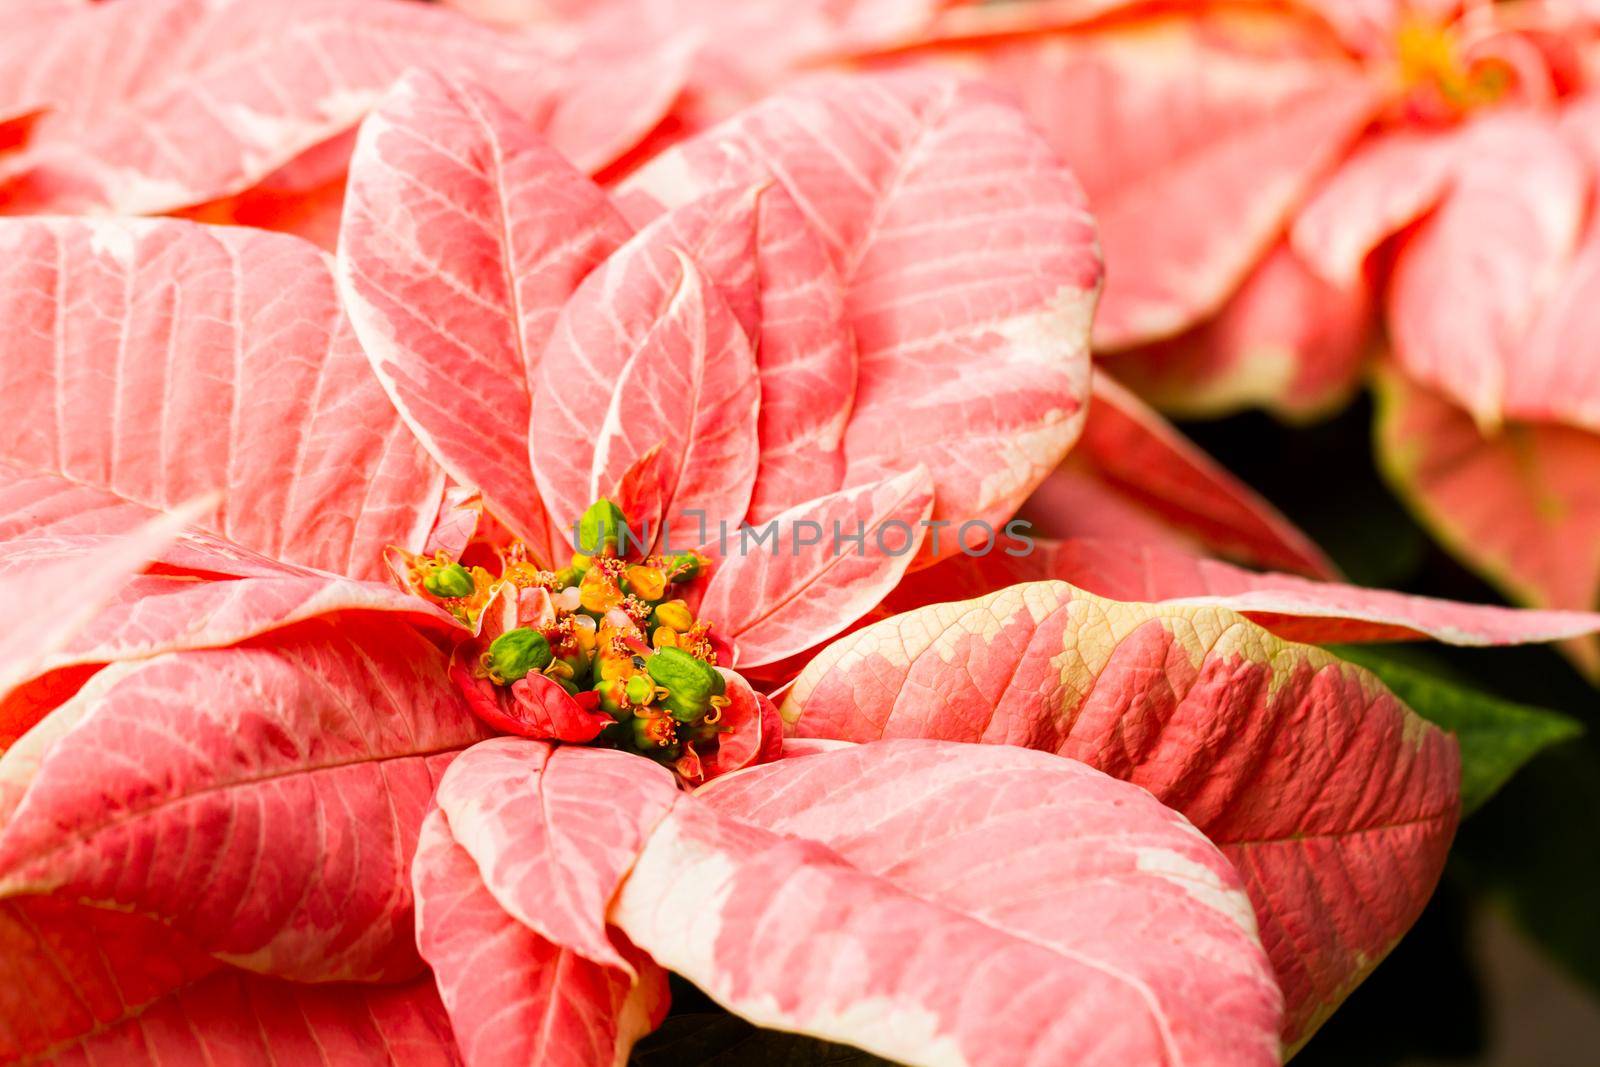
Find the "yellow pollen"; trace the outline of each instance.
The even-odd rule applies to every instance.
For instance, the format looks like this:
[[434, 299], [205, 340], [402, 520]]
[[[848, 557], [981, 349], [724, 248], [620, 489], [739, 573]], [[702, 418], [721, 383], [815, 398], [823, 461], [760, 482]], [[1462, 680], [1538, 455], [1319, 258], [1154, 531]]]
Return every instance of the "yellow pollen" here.
[[1499, 61], [1469, 62], [1462, 52], [1459, 38], [1453, 27], [1422, 19], [1414, 19], [1403, 24], [1397, 32], [1395, 43], [1399, 80], [1405, 95], [1426, 105], [1431, 104], [1458, 116], [1472, 109], [1497, 102], [1511, 86], [1511, 72]]

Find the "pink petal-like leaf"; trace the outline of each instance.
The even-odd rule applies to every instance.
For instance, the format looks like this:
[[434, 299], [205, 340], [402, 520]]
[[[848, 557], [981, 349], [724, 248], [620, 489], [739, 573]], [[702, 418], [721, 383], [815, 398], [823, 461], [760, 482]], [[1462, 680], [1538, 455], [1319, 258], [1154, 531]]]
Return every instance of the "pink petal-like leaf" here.
[[641, 757], [609, 750], [552, 746], [516, 738], [500, 738], [475, 746], [441, 781], [437, 799], [455, 841], [471, 856], [501, 907], [531, 931], [602, 966], [628, 971], [629, 965], [605, 931], [605, 906], [626, 876], [644, 839], [680, 795], [669, 771]]
[[772, 701], [765, 695], [754, 690], [744, 678], [732, 670], [718, 668], [725, 680], [730, 703], [723, 711], [719, 724], [726, 731], [720, 735], [715, 750], [704, 756], [699, 781], [707, 781], [746, 767], [779, 759], [783, 751], [782, 722]]
[[1046, 537], [1098, 536], [1180, 545], [1173, 530], [1221, 554], [1250, 563], [1316, 576], [1333, 577], [1335, 568], [1315, 544], [1277, 511], [1106, 374], [1095, 374], [1094, 402], [1082, 441], [1063, 467], [1042, 485], [1022, 513]]
[[1020, 582], [1056, 579], [1114, 600], [1222, 607], [1238, 612], [1282, 638], [1309, 643], [1362, 643], [1430, 639], [1461, 646], [1497, 646], [1563, 640], [1600, 632], [1600, 613], [1572, 611], [1535, 611], [1459, 602], [1302, 578], [1296, 575], [1255, 572], [1158, 545], [1081, 538], [1064, 541], [1037, 541], [1031, 554], [1014, 558], [997, 553], [978, 559], [954, 559], [906, 578], [889, 601], [897, 612], [943, 601], [981, 596]]
[[[171, 651], [226, 647], [299, 622], [337, 613], [372, 612], [404, 616], [409, 623], [444, 631], [460, 630], [454, 618], [423, 600], [380, 583], [355, 581], [338, 577], [290, 574], [209, 581], [188, 576], [146, 575], [136, 577], [110, 599], [77, 633], [42, 662], [39, 670], [71, 665], [141, 659]], [[28, 542], [12, 542], [0, 548], [0, 573], [10, 578], [13, 552]], [[74, 582], [82, 581], [80, 569]]]
[[[977, 68], [987, 79], [1015, 94], [1055, 150], [1083, 181], [1111, 270], [1093, 333], [1097, 349], [1118, 349], [1178, 334], [1217, 312], [1280, 234], [1299, 200], [1369, 119], [1380, 102], [1360, 70], [1316, 24], [1285, 12], [1241, 9], [1238, 5], [1191, 4], [1087, 25], [1071, 25], [1108, 4], [1065, 4], [1050, 15], [1007, 27], [1009, 4], [968, 15], [961, 39], [911, 55], [913, 60]], [[998, 24], [994, 36], [984, 33], [985, 14]]]
[[[1528, 349], [1524, 333], [1549, 292], [1560, 282], [1577, 247], [1589, 204], [1591, 176], [1579, 152], [1547, 121], [1518, 113], [1495, 113], [1480, 119], [1465, 134], [1462, 149], [1471, 164], [1461, 169], [1447, 198], [1400, 250], [1391, 289], [1388, 314], [1397, 362], [1411, 379], [1466, 408], [1485, 427], [1506, 418], [1568, 411], [1571, 404], [1592, 414], [1600, 399], [1600, 381], [1589, 372], [1564, 370], [1572, 358], [1566, 350]], [[1556, 392], [1530, 395], [1526, 374]], [[1572, 396], [1562, 390], [1569, 381], [1587, 385]], [[1556, 362], [1542, 369], [1529, 365], [1536, 356]]]
[[0, 833], [0, 894], [49, 893], [161, 917], [218, 957], [262, 973], [308, 980], [400, 978], [416, 973], [408, 869], [415, 837], [439, 775], [455, 753], [487, 735], [445, 680], [445, 653], [401, 623], [343, 616], [337, 624], [317, 620], [277, 633], [271, 644], [187, 652], [107, 668], [0, 759], [0, 797], [21, 792]]
[[677, 804], [651, 835], [611, 907], [610, 917], [640, 948], [738, 1014], [758, 1024], [841, 1041], [902, 1062], [986, 1065], [1276, 1064], [1280, 1000], [1235, 871], [1189, 823], [1138, 790], [1075, 762], [1025, 750], [918, 742], [889, 742], [785, 760], [726, 779]]
[[1338, 407], [1348, 400], [1362, 378], [1376, 326], [1368, 284], [1359, 276], [1337, 287], [1311, 272], [1288, 246], [1280, 243], [1249, 275], [1218, 315], [1179, 337], [1121, 352], [1108, 361], [1120, 381], [1171, 415], [1184, 418], [1214, 416], [1253, 406], [1264, 407], [1291, 419], [1306, 419]]
[[[1600, 478], [1600, 435], [1565, 426], [1509, 423], [1487, 438], [1465, 411], [1391, 370], [1380, 377], [1377, 452], [1386, 477], [1431, 529], [1437, 539], [1516, 601], [1540, 607], [1588, 611], [1600, 604]], [[1591, 640], [1572, 645], [1571, 650], [1590, 675], [1600, 675], [1600, 645]]]
[[[102, 489], [49, 473], [19, 467], [0, 459], [0, 542], [77, 544], [86, 546], [103, 544], [107, 538], [132, 533], [151, 519], [152, 510]], [[326, 572], [269, 557], [191, 525], [157, 557], [163, 574], [200, 578], [231, 577], [332, 577]]]
[[0, 363], [16, 369], [0, 395], [0, 463], [58, 478], [54, 491], [80, 497], [80, 511], [118, 505], [139, 517], [217, 490], [222, 500], [199, 523], [253, 550], [359, 577], [379, 577], [386, 544], [419, 547], [442, 494], [443, 475], [423, 453], [375, 381], [339, 307], [329, 266], [314, 247], [287, 236], [169, 221], [0, 220], [0, 319], [10, 324], [0, 339]]
[[435, 810], [424, 823], [414, 866], [420, 950], [432, 966], [468, 1067], [523, 1067], [533, 1063], [562, 1067], [586, 1067], [622, 1062], [633, 1042], [659, 1024], [667, 1003], [666, 973], [634, 949], [621, 949], [635, 973], [595, 962], [541, 936], [511, 916], [490, 891], [471, 854], [454, 839], [443, 811]]
[[545, 517], [534, 489], [527, 444], [531, 383], [558, 313], [584, 276], [627, 239], [630, 230], [600, 190], [490, 93], [418, 70], [402, 80], [364, 124], [351, 167], [349, 201], [342, 227], [339, 270], [351, 317], [380, 380], [428, 448], [457, 481], [480, 488], [492, 511], [524, 537], [547, 538]]
[[[105, 538], [44, 538], [0, 543], [0, 651], [0, 703], [18, 683], [47, 669], [52, 659], [69, 647], [137, 572], [174, 540], [189, 516], [181, 513], [155, 518], [127, 536]], [[4, 745], [4, 730], [0, 727], [0, 745]]]
[[390, 0], [287, 0], [275, 5], [201, 0], [146, 0], [135, 4], [94, 4], [23, 32], [0, 48], [0, 117], [19, 107], [50, 107], [34, 125], [26, 149], [0, 171], [0, 204], [9, 198], [12, 211], [154, 213], [187, 208], [243, 192], [301, 155], [353, 127], [405, 70], [418, 65], [503, 85], [517, 111], [535, 119], [583, 166], [599, 169], [623, 153], [659, 122], [683, 83], [683, 55], [632, 55], [627, 63], [600, 64], [529, 39], [503, 35], [448, 11]]
[[758, 463], [757, 420], [759, 381], [750, 342], [723, 296], [703, 271], [670, 241], [669, 229], [641, 233], [586, 279], [562, 313], [536, 374], [535, 404], [529, 440], [539, 490], [559, 528], [567, 529], [595, 498], [613, 495], [631, 468], [654, 448], [665, 475], [662, 518], [682, 548], [707, 524], [741, 520], [748, 507]]
[[728, 186], [656, 218], [642, 229], [640, 240], [683, 248], [714, 282], [749, 337], [756, 354], [761, 384], [759, 431], [761, 457], [750, 519], [760, 523], [790, 506], [836, 490], [844, 478], [843, 435], [856, 383], [855, 341], [846, 320], [845, 295], [827, 249], [784, 187], [771, 180], [746, 188]]
[[252, 976], [218, 965], [163, 925], [142, 917], [34, 897], [0, 902], [0, 1059], [10, 1062], [155, 1067], [177, 1063], [221, 1063], [267, 1067], [288, 1063], [336, 1067], [453, 1067], [460, 1062], [447, 1017], [429, 978], [398, 986], [306, 986]]
[[1290, 238], [1295, 251], [1324, 277], [1347, 285], [1358, 280], [1369, 255], [1384, 241], [1430, 212], [1447, 193], [1462, 156], [1463, 142], [1454, 130], [1434, 131], [1401, 128], [1373, 136], [1358, 147], [1315, 192], [1294, 221]]
[[1099, 259], [1082, 192], [1019, 112], [991, 89], [930, 76], [900, 75], [879, 78], [821, 79], [774, 96], [653, 162], [626, 183], [623, 200], [634, 215], [648, 214], [652, 204], [683, 205], [711, 189], [777, 180], [828, 245], [847, 289], [847, 310], [858, 348], [859, 378], [845, 442], [846, 485], [874, 481], [922, 462], [938, 483], [934, 518], [1003, 520], [1069, 449], [1081, 429], [1086, 391], [1087, 329], [1100, 279]]
[[1312, 647], [1289, 645], [1223, 608], [1124, 604], [1101, 599], [1057, 581], [1013, 586], [983, 599], [938, 605], [896, 616], [835, 642], [814, 659], [789, 692], [781, 712], [798, 735], [853, 740], [906, 737], [1021, 745], [1069, 756], [1144, 787], [1192, 820], [1239, 867], [1288, 1005], [1283, 1037], [1292, 1046], [1304, 1040], [1399, 939], [1421, 910], [1437, 880], [1455, 827], [1459, 801], [1459, 760], [1452, 738], [1415, 717], [1369, 674]]
[[[1517, 420], [1562, 422], [1600, 433], [1600, 360], [1580, 356], [1600, 333], [1600, 228], [1591, 212], [1587, 235], [1556, 285], [1544, 298], [1539, 314], [1531, 324], [1523, 342], [1514, 349], [1512, 369], [1506, 383], [1504, 406], [1508, 416]], [[1594, 116], [1600, 124], [1600, 109]]]
[[[442, 631], [459, 630], [459, 624], [440, 609], [388, 585], [356, 581], [279, 565], [274, 573], [228, 578], [166, 573], [139, 575], [119, 584], [108, 574], [87, 569], [109, 566], [113, 555], [132, 550], [126, 570], [142, 565], [154, 551], [121, 547], [124, 539], [109, 535], [73, 534], [11, 540], [0, 544], [0, 584], [17, 583], [16, 605], [27, 605], [30, 619], [38, 617], [37, 589], [74, 590], [75, 602], [50, 621], [57, 629], [18, 625], [7, 631], [19, 640], [39, 641], [55, 634], [54, 645], [32, 659], [6, 655], [12, 674], [0, 681], [0, 752], [29, 728], [56, 702], [46, 695], [60, 680], [51, 674], [189, 649], [226, 647], [302, 621], [336, 613], [379, 612], [406, 616], [408, 622]], [[236, 562], [191, 536], [161, 557], [164, 571], [177, 565], [224, 570]], [[150, 527], [182, 521], [155, 519]]]
[[[729, 539], [734, 550], [717, 560], [698, 610], [735, 649], [733, 664], [741, 668], [768, 664], [803, 651], [835, 635], [871, 609], [897, 584], [922, 547], [935, 490], [928, 472], [920, 466], [897, 477], [824, 496], [779, 514], [764, 528], [768, 543]], [[864, 545], [852, 547], [839, 536], [864, 535]]]

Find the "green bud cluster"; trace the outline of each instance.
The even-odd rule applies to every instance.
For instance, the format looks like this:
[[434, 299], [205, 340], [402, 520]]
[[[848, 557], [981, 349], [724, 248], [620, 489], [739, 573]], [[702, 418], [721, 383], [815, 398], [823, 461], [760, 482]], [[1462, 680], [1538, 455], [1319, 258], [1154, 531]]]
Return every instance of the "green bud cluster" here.
[[475, 590], [475, 583], [469, 571], [458, 563], [450, 563], [427, 574], [423, 579], [423, 587], [431, 594], [440, 598], [460, 598], [470, 596]]
[[[524, 564], [506, 568], [498, 580], [549, 591], [555, 621], [537, 628], [521, 627], [501, 633], [481, 656], [481, 675], [497, 685], [512, 685], [533, 673], [544, 673], [577, 699], [603, 710], [616, 721], [603, 731], [597, 743], [672, 763], [686, 755], [689, 744], [703, 749], [719, 737], [721, 713], [728, 703], [725, 678], [716, 668], [708, 624], [696, 618], [679, 591], [705, 574], [706, 559], [692, 552], [628, 559], [618, 553], [627, 519], [618, 505], [603, 499], [587, 509], [577, 525], [578, 551], [568, 566], [551, 572]], [[452, 592], [473, 576], [455, 564], [439, 567], [423, 580], [426, 590], [437, 597], [464, 595]]]

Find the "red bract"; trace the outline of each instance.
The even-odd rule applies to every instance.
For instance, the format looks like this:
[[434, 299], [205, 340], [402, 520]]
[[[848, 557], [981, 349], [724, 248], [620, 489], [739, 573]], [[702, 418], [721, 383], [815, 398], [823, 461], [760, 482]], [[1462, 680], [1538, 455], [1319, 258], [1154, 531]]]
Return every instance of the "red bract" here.
[[1021, 511], [1040, 537], [1093, 537], [1212, 553], [1249, 564], [1327, 578], [1338, 574], [1332, 563], [1312, 541], [1271, 506], [1110, 377], [1100, 372], [1094, 379], [1092, 405], [1082, 438], [1066, 461], [1043, 482]]
[[0, 902], [0, 974], [6, 981], [0, 997], [0, 1054], [9, 1062], [48, 1062], [66, 1065], [209, 1062], [252, 1063], [327, 1063], [360, 1067], [449, 1067], [459, 1063], [445, 1013], [431, 981], [425, 978], [394, 986], [306, 985], [252, 976], [222, 966], [175, 935], [171, 928], [147, 918], [32, 896]]

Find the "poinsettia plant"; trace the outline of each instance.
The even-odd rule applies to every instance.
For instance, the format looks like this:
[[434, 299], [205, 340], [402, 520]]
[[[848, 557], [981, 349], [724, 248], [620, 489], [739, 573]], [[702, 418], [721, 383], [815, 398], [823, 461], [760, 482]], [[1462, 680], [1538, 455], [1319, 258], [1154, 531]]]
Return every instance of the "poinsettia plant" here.
[[[992, 88], [923, 71], [816, 79], [783, 91], [647, 162], [610, 190], [562, 153], [564, 135], [610, 142], [608, 129], [535, 116], [462, 76], [375, 73], [333, 118], [282, 139], [300, 113], [233, 120], [291, 153], [264, 160], [230, 140], [204, 168], [93, 145], [52, 95], [9, 165], [14, 205], [93, 188], [83, 211], [150, 188], [173, 197], [120, 206], [154, 212], [245, 189], [288, 159], [347, 168], [335, 260], [294, 236], [173, 220], [13, 219], [0, 224], [0, 365], [18, 371], [0, 396], [0, 587], [11, 612], [0, 686], [0, 1059], [27, 1060], [615, 1064], [666, 1015], [671, 971], [744, 1018], [916, 1063], [1273, 1063], [1304, 1041], [1410, 926], [1439, 876], [1461, 805], [1457, 745], [1354, 665], [1274, 635], [1226, 606], [1313, 641], [1362, 634], [1503, 643], [1589, 632], [1592, 616], [1473, 608], [1162, 558], [1084, 565], [1082, 539], [1008, 565], [995, 531], [1053, 492], [1141, 505], [1199, 538], [1295, 570], [1330, 573], [1320, 552], [1113, 384], [1091, 385], [1088, 346], [1101, 264], [1083, 192], [1024, 114]], [[205, 5], [223, 57], [215, 85], [193, 72], [82, 107], [118, 135], [160, 144], [167, 105], [236, 90], [234, 4]], [[1120, 603], [1054, 581], [1066, 559], [1083, 572], [1222, 594], [1210, 604]], [[340, 45], [314, 18], [295, 48]], [[62, 14], [101, 33], [111, 15]], [[1080, 438], [1093, 463], [1061, 466]]]
[[[7, 1039], [13, 1056], [96, 1055], [142, 1043], [157, 1055], [202, 1055], [227, 1041], [265, 1057], [310, 1041], [369, 1059], [592, 1062], [615, 1058], [664, 1011], [662, 968], [672, 968], [748, 1017], [912, 1060], [1009, 1061], [1027, 1047], [1088, 1056], [1272, 1062], [1404, 927], [1436, 875], [1457, 805], [1453, 747], [1356, 670], [1306, 651], [1313, 674], [1352, 688], [1290, 702], [1302, 712], [1373, 724], [1405, 797], [1418, 821], [1413, 889], [1375, 914], [1358, 893], [1300, 901], [1319, 940], [1329, 905], [1372, 924], [1372, 943], [1318, 967], [1319, 982], [1294, 990], [1288, 1023], [1245, 889], [1213, 845], [1143, 792], [1058, 756], [945, 742], [794, 752], [729, 790], [685, 793], [680, 784], [779, 755], [764, 702], [736, 673], [805, 650], [867, 611], [926, 551], [790, 558], [612, 548], [598, 520], [710, 503], [738, 519], [758, 499], [781, 529], [798, 516], [895, 516], [1004, 517], [1067, 450], [1082, 420], [1086, 334], [1098, 267], [1076, 187], [1012, 110], [988, 94], [921, 77], [820, 85], [788, 106], [829, 111], [837, 125], [810, 183], [741, 183], [629, 233], [606, 199], [484, 92], [419, 74], [405, 79], [362, 131], [338, 268], [356, 326], [344, 317], [327, 262], [296, 238], [157, 221], [16, 221], [3, 226], [9, 365], [39, 368], [6, 397], [7, 554], [22, 584], [52, 555], [126, 569], [125, 532], [158, 508], [215, 488], [227, 496], [77, 629], [37, 647], [5, 698], [0, 888], [6, 899]], [[928, 262], [925, 214], [956, 235], [975, 218], [993, 229], [998, 191], [1013, 244]], [[584, 508], [600, 538], [555, 570], [554, 532], [597, 487], [629, 503]], [[972, 1011], [962, 953], [993, 967], [1004, 1010]], [[801, 411], [792, 391], [816, 380], [849, 398]], [[918, 294], [989, 293], [962, 319]], [[825, 980], [841, 950], [873, 962], [847, 981]], [[1014, 167], [1004, 178], [972, 167], [975, 142]], [[987, 864], [1022, 877], [1012, 892], [970, 874]], [[482, 491], [481, 506], [444, 492], [446, 471]], [[1301, 738], [1250, 760], [1301, 764]], [[299, 982], [340, 983], [312, 1009]], [[834, 373], [810, 377], [794, 361], [820, 354]], [[159, 939], [168, 947], [153, 974], [138, 962]], [[1064, 835], [1031, 832], [1056, 807]], [[583, 649], [580, 618], [611, 644]], [[851, 197], [842, 176], [882, 174]], [[847, 138], [859, 121], [877, 121], [877, 138]], [[910, 844], [940, 838], [920, 866]], [[948, 387], [974, 361], [990, 372]], [[61, 1000], [61, 981], [94, 995]]]

